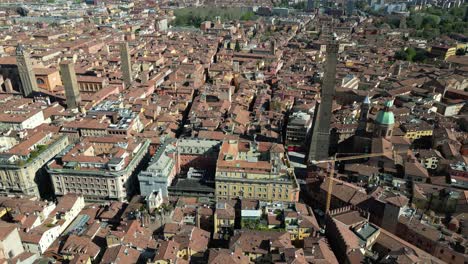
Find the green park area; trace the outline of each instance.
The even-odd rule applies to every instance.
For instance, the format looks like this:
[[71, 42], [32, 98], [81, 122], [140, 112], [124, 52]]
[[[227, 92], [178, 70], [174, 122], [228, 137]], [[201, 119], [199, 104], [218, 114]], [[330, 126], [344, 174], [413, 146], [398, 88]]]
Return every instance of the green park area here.
[[241, 20], [254, 20], [258, 17], [252, 12], [244, 8], [240, 8], [210, 7], [198, 7], [194, 8], [185, 8], [173, 10], [176, 17], [172, 24], [175, 26], [198, 27], [204, 21], [214, 21], [218, 16], [222, 21]]
[[[466, 4], [459, 7], [454, 7], [449, 9], [445, 9], [437, 7], [430, 7], [419, 10], [410, 10], [410, 13], [406, 20], [406, 24], [407, 28], [412, 29], [412, 36], [430, 39], [436, 38], [442, 35], [457, 34], [461, 34], [468, 35], [468, 19], [467, 6]], [[385, 15], [383, 10], [371, 12], [381, 16], [382, 20], [377, 25], [384, 23], [389, 25], [390, 27], [395, 28], [401, 27], [400, 18], [399, 16]]]
[[411, 12], [411, 13], [407, 21], [407, 26], [416, 30], [415, 35], [420, 37], [433, 38], [440, 36], [442, 34], [454, 34], [452, 33], [468, 34], [468, 15], [466, 5], [461, 7], [456, 7], [449, 9], [444, 9], [432, 7], [416, 12]]

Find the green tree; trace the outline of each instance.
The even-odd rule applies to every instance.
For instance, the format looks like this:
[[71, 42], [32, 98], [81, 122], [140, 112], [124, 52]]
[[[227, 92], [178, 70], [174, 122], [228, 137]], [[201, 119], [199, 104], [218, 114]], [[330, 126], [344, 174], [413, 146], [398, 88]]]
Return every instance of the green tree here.
[[422, 28], [423, 20], [423, 15], [421, 14], [415, 14], [409, 17], [411, 18], [408, 21], [408, 25], [413, 28], [417, 29], [421, 29]]
[[424, 38], [431, 39], [438, 37], [440, 34], [440, 30], [439, 28], [435, 28], [427, 27], [423, 30], [423, 34], [422, 35]]
[[240, 45], [239, 40], [236, 40], [235, 46], [235, 50], [236, 52], [240, 52], [241, 50], [241, 49]]
[[406, 55], [407, 55], [405, 51], [404, 50], [400, 50], [396, 52], [394, 58], [398, 60], [406, 60]]
[[451, 34], [453, 33], [468, 34], [468, 20], [464, 19], [468, 17], [468, 5], [464, 5], [461, 7], [457, 7], [448, 9], [444, 9], [436, 7], [432, 7], [419, 11], [412, 11], [408, 19], [408, 27], [416, 30], [413, 34], [413, 36], [422, 37], [429, 39], [435, 38], [442, 34]]
[[361, 10], [365, 10], [368, 8], [368, 4], [367, 1], [363, 0], [360, 0], [356, 2], [356, 8]]
[[456, 22], [452, 24], [453, 33], [454, 32], [459, 33], [468, 34], [468, 22]]
[[254, 20], [255, 16], [256, 15], [252, 12], [245, 12], [245, 13], [241, 15], [240, 20], [248, 21], [249, 20]]
[[413, 60], [416, 55], [417, 54], [415, 49], [411, 47], [405, 50], [406, 56], [406, 60], [409, 61], [413, 61]]
[[422, 62], [426, 61], [427, 57], [427, 51], [426, 51], [422, 49], [415, 49], [411, 47], [410, 47], [405, 50], [400, 50], [395, 53], [394, 58], [398, 60], [404, 60], [409, 61]]
[[463, 20], [464, 22], [468, 22], [468, 5], [466, 6], [465, 7], [465, 12]]
[[427, 51], [422, 49], [418, 49], [417, 51], [416, 49], [416, 53], [413, 58], [413, 61], [418, 62], [424, 62], [426, 61], [428, 57], [427, 55]]
[[463, 17], [465, 12], [464, 8], [462, 7], [453, 7], [455, 8], [451, 8], [449, 12], [452, 16], [459, 17]]
[[304, 10], [306, 7], [306, 2], [304, 1], [300, 2], [299, 2], [292, 5], [291, 7], [298, 10]]
[[288, 0], [282, 0], [274, 4], [276, 7], [289, 7], [289, 3]]
[[174, 10], [174, 14], [176, 18], [172, 23], [173, 25], [178, 26], [186, 26], [199, 27], [202, 21], [213, 21], [218, 15], [223, 21], [230, 20], [235, 20], [239, 19], [244, 20], [253, 20], [257, 18], [253, 12], [247, 12], [239, 8], [231, 8], [211, 7], [195, 8], [192, 7], [179, 9]]
[[439, 16], [435, 15], [425, 15], [423, 19], [423, 23], [424, 27], [430, 26], [428, 27], [434, 28], [438, 26], [441, 20], [441, 18]]
[[439, 16], [443, 14], [443, 11], [439, 8], [434, 7], [430, 7], [426, 9], [426, 13], [427, 13]]
[[395, 18], [390, 18], [392, 19], [388, 20], [388, 24], [392, 27], [390, 28], [398, 28], [400, 24], [400, 18], [396, 17], [393, 17]]
[[457, 49], [456, 54], [458, 56], [462, 56], [466, 55], [466, 50], [464, 49], [459, 48], [461, 49]]

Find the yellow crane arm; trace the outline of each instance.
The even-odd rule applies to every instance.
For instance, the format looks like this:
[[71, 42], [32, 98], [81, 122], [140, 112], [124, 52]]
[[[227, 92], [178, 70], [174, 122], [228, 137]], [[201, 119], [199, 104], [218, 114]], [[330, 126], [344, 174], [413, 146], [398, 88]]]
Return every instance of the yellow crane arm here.
[[[341, 153], [339, 153], [335, 154], [333, 158], [328, 160], [318, 161], [312, 162], [316, 164], [321, 163], [330, 163], [328, 187], [327, 191], [326, 210], [325, 209], [326, 214], [328, 214], [330, 209], [333, 185], [333, 179], [335, 168], [334, 170], [335, 165], [335, 161], [341, 161], [352, 160], [368, 158], [373, 157], [377, 157], [384, 156], [390, 153], [393, 153], [393, 155], [407, 153], [407, 151], [395, 151], [391, 152], [387, 151], [388, 152], [376, 153], [364, 154], [352, 156], [342, 157], [338, 158], [335, 156]], [[347, 153], [343, 153], [341, 154], [345, 154]]]

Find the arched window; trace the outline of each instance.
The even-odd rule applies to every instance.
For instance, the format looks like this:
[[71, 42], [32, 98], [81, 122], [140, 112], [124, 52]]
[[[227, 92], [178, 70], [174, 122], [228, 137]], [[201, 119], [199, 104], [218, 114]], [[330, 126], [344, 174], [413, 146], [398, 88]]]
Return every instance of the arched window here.
[[41, 85], [45, 84], [45, 82], [42, 78], [38, 78], [36, 79], [37, 83], [37, 84]]

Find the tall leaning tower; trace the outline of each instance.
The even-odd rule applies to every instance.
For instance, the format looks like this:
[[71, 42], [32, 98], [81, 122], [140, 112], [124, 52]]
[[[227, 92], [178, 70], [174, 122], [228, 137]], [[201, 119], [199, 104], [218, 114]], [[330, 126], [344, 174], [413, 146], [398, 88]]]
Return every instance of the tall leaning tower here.
[[329, 156], [330, 128], [330, 124], [331, 120], [333, 99], [335, 94], [336, 73], [338, 49], [340, 47], [334, 38], [326, 47], [327, 56], [325, 74], [322, 85], [320, 102], [314, 118], [314, 122], [311, 142], [308, 157], [309, 161], [327, 159]]
[[29, 55], [24, 49], [23, 45], [19, 44], [16, 49], [16, 57], [18, 70], [21, 83], [20, 92], [26, 97], [30, 97], [33, 92], [38, 91], [38, 89], [35, 77]]
[[122, 72], [123, 76], [123, 80], [126, 88], [129, 88], [133, 80], [132, 77], [132, 73], [131, 62], [128, 44], [127, 42], [123, 42], [120, 46], [121, 67]]
[[81, 101], [81, 98], [74, 67], [74, 63], [70, 61], [64, 61], [60, 63], [60, 72], [62, 81], [64, 85], [65, 91], [67, 108], [74, 109], [78, 108]]

